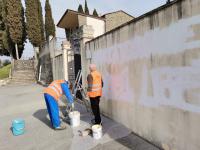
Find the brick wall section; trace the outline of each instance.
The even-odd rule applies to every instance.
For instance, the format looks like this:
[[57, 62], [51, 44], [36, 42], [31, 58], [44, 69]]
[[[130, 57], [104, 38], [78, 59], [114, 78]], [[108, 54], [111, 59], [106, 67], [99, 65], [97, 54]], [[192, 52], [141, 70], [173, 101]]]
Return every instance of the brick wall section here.
[[105, 15], [106, 21], [106, 32], [111, 30], [131, 20], [135, 18], [131, 16], [122, 11], [117, 11], [119, 12], [110, 13]]

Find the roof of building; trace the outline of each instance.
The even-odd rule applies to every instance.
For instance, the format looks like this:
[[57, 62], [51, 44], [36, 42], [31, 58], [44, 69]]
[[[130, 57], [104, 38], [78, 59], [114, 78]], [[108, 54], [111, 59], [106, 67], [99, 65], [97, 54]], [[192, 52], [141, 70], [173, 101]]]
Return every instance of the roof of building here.
[[106, 17], [104, 16], [108, 15], [121, 12], [133, 18], [135, 18], [135, 17], [129, 14], [122, 10], [117, 10], [119, 11], [110, 12], [103, 15], [100, 17]]
[[63, 28], [68, 28], [66, 27], [71, 28], [73, 28], [78, 26], [79, 25], [78, 20], [78, 15], [85, 16], [85, 17], [89, 17], [101, 20], [106, 20], [102, 17], [96, 17], [92, 15], [88, 15], [83, 13], [79, 13], [79, 12], [73, 10], [67, 9], [64, 14], [61, 18], [57, 25], [58, 27]]

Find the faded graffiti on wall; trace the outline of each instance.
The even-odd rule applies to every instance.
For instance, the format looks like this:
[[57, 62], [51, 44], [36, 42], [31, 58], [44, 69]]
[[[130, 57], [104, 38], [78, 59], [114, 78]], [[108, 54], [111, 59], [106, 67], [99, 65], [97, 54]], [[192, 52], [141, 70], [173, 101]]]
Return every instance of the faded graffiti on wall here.
[[[151, 30], [140, 36], [137, 36], [123, 43], [114, 45], [111, 47], [97, 50], [92, 52], [92, 61], [98, 65], [102, 70], [105, 83], [103, 94], [105, 99], [109, 100], [128, 101], [134, 100], [134, 92], [129, 81], [130, 67], [129, 62], [147, 58], [148, 60], [151, 56], [158, 55], [169, 55], [181, 53], [194, 49], [200, 50], [200, 39], [194, 37], [197, 37], [192, 27], [196, 26], [200, 26], [200, 15], [180, 20], [165, 28], [158, 28]], [[147, 69], [148, 67], [144, 65], [143, 69], [141, 85], [141, 95], [139, 100], [140, 104], [147, 106], [156, 107], [160, 105], [169, 106], [189, 111], [200, 112], [200, 67], [199, 65], [200, 59], [194, 59], [190, 66], [185, 66], [175, 67], [169, 66], [164, 66], [155, 68]], [[152, 85], [152, 96], [147, 95], [148, 81], [148, 74], [150, 73]]]
[[[130, 90], [131, 88], [129, 81], [129, 80], [127, 77], [128, 71], [128, 67], [121, 69], [117, 66], [119, 65], [111, 65], [110, 67], [110, 72], [108, 67], [108, 69], [103, 76], [104, 84], [105, 85], [103, 89], [103, 97], [107, 99], [114, 100], [118, 100], [129, 101], [133, 99], [133, 92]], [[128, 100], [127, 98], [128, 96]]]
[[161, 105], [171, 106], [177, 108], [193, 112], [197, 112], [200, 113], [200, 64], [200, 60], [199, 60], [195, 62], [197, 63], [193, 63], [192, 66], [180, 67], [175, 67], [173, 68], [169, 67], [165, 67], [151, 70], [151, 77], [153, 92], [153, 96], [149, 96], [147, 95], [148, 81], [147, 72], [147, 68], [144, 68], [143, 75], [143, 82], [142, 95], [140, 103], [145, 105], [147, 106], [151, 106], [155, 107]]

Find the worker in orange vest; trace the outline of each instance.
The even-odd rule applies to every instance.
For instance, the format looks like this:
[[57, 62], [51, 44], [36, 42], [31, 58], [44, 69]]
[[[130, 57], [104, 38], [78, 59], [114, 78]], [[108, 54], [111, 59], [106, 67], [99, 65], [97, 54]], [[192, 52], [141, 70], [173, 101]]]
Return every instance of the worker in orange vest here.
[[95, 120], [94, 124], [101, 124], [100, 107], [99, 109], [100, 97], [102, 96], [102, 92], [103, 82], [101, 74], [96, 70], [96, 65], [94, 64], [90, 64], [89, 69], [90, 69], [90, 73], [87, 77], [88, 87], [87, 93], [90, 99], [91, 106], [92, 110], [93, 113], [95, 118], [93, 119]]
[[73, 98], [70, 92], [69, 87], [67, 81], [63, 80], [54, 80], [44, 91], [44, 96], [48, 112], [51, 122], [52, 125], [55, 130], [61, 130], [66, 129], [66, 125], [63, 123], [61, 123], [59, 116], [59, 111], [58, 102], [57, 102], [61, 97], [64, 94], [66, 97], [68, 101], [71, 105], [72, 107], [74, 106], [73, 102]]

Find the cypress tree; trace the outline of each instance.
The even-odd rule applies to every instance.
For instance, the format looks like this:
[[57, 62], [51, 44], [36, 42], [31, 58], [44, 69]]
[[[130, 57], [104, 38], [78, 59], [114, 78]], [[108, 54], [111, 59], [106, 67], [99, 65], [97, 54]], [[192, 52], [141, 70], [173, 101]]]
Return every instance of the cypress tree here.
[[14, 42], [13, 44], [11, 40], [9, 37], [7, 32], [5, 31], [3, 31], [2, 34], [3, 34], [2, 37], [2, 42], [1, 40], [2, 45], [2, 49], [0, 51], [0, 55], [12, 56], [12, 57], [16, 59], [16, 57], [14, 57], [13, 52], [15, 50], [14, 46]]
[[27, 20], [26, 26], [28, 38], [31, 43], [34, 47], [38, 47], [40, 46], [42, 42], [41, 29], [41, 23], [39, 19], [39, 8], [38, 1], [36, 0], [25, 0], [26, 9], [25, 13], [26, 17], [26, 22]]
[[4, 27], [3, 26], [3, 13], [2, 15], [3, 9], [3, 4], [2, 0], [0, 0], [0, 31], [3, 31]]
[[23, 36], [23, 30], [24, 32], [22, 13], [23, 8], [21, 1], [17, 0], [6, 0], [7, 18], [7, 23], [9, 35], [11, 39], [15, 45], [16, 54], [16, 58], [19, 59], [18, 46], [18, 44], [23, 43], [25, 42], [23, 40], [22, 42]]
[[22, 21], [23, 28], [22, 35], [22, 42], [20, 42], [18, 46], [19, 48], [19, 57], [21, 57], [22, 56], [26, 41], [27, 37], [26, 27], [25, 18], [25, 14], [23, 6], [21, 11]]
[[87, 0], [85, 0], [85, 14], [89, 15], [89, 10], [87, 4]]
[[93, 14], [93, 16], [98, 17], [99, 16], [96, 10], [97, 9], [94, 9]]
[[1, 37], [0, 42], [1, 46], [0, 55], [5, 55], [9, 56], [10, 55], [9, 52], [11, 53], [13, 51], [8, 51], [12, 48], [10, 47], [13, 46], [13, 43], [10, 43], [10, 40], [8, 38], [8, 32], [6, 24], [5, 25], [6, 19], [6, 5], [4, 0], [0, 0], [0, 23], [1, 23], [0, 27]]
[[[0, 7], [1, 25], [0, 31], [2, 35], [2, 36], [0, 40], [1, 47], [0, 54], [1, 55], [11, 56], [12, 58], [16, 59], [16, 56], [15, 45], [11, 39], [10, 36], [8, 28], [9, 29], [7, 18], [8, 20], [7, 16], [8, 12], [7, 11], [7, 6], [6, 2], [8, 1], [4, 0], [0, 0], [1, 8]], [[20, 42], [18, 45], [19, 59], [21, 56], [22, 51], [23, 53], [24, 46], [21, 46]], [[24, 40], [22, 39], [21, 43], [24, 43], [25, 38]], [[24, 30], [26, 29], [24, 28], [23, 28]], [[22, 14], [23, 16], [23, 13]]]
[[78, 11], [80, 13], [84, 13], [84, 12], [83, 8], [81, 4], [79, 4]]
[[46, 40], [48, 41], [49, 36], [52, 35], [54, 38], [55, 36], [55, 26], [54, 21], [52, 15], [51, 7], [49, 1], [50, 0], [46, 0], [45, 7], [45, 26]]
[[40, 0], [37, 0], [38, 4], [38, 11], [40, 26], [40, 28], [41, 32], [40, 30], [41, 34], [41, 44], [45, 42], [44, 31], [44, 23], [43, 19], [42, 8]]
[[2, 9], [3, 5], [3, 4], [2, 0], [0, 0], [0, 56], [3, 50], [3, 40], [2, 42], [3, 38], [2, 40], [3, 36], [3, 29], [4, 31], [3, 20], [2, 11], [3, 7]]

